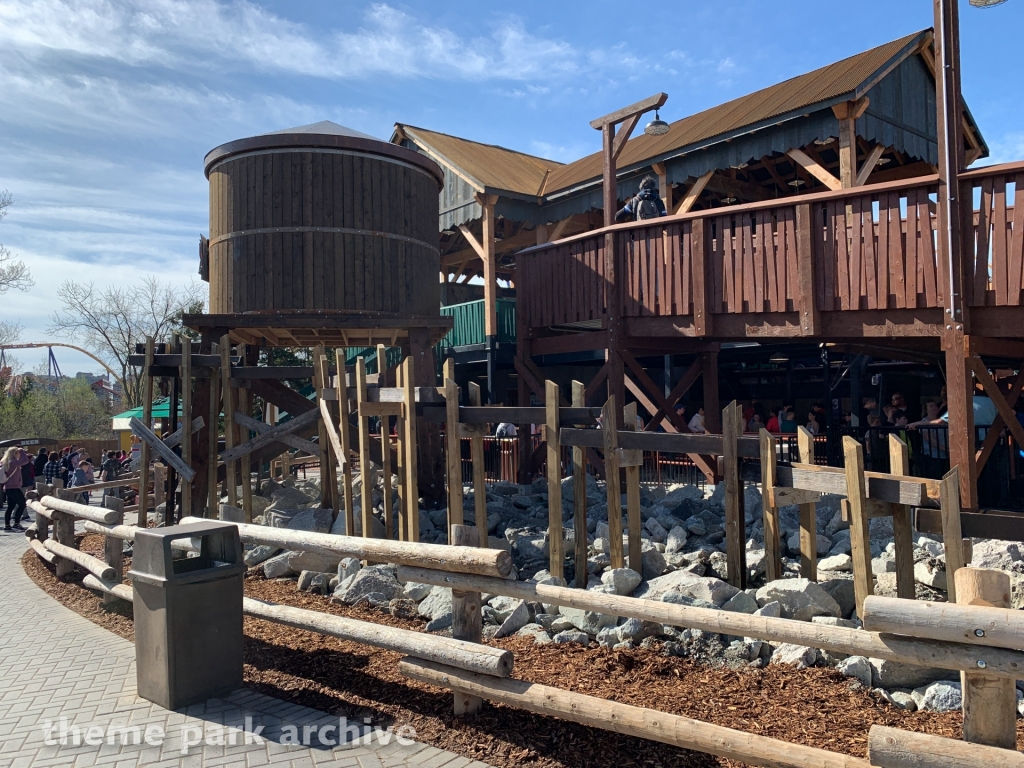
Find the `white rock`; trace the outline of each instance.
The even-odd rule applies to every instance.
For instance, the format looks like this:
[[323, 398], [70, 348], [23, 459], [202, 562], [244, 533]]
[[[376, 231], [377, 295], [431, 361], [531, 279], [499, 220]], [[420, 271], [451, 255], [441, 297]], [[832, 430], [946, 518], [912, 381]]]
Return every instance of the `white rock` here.
[[574, 627], [590, 635], [596, 635], [603, 628], [617, 625], [617, 617], [605, 614], [562, 606], [559, 610], [560, 614], [571, 622]]
[[404, 596], [402, 585], [398, 582], [390, 568], [386, 566], [379, 565], [363, 568], [352, 576], [340, 582], [331, 599], [351, 605], [355, 603], [361, 598], [371, 594], [383, 595], [384, 599], [389, 601], [395, 598]]
[[617, 569], [609, 569], [604, 572], [601, 577], [602, 583], [613, 588], [615, 594], [621, 596], [630, 595], [640, 584], [642, 580], [641, 575], [634, 571], [628, 568], [621, 568]]
[[961, 709], [962, 701], [961, 683], [957, 681], [942, 680], [916, 689], [911, 694], [919, 710], [927, 710], [939, 712], [957, 711]]
[[753, 614], [758, 611], [758, 605], [756, 599], [746, 592], [739, 592], [722, 605], [723, 610], [748, 614]]
[[434, 586], [426, 598], [419, 603], [418, 611], [421, 616], [434, 620], [452, 612], [452, 602], [451, 589], [446, 587]]
[[945, 678], [950, 674], [948, 670], [924, 667], [892, 661], [872, 658], [868, 660], [872, 668], [872, 686], [890, 689], [896, 688], [909, 689], [920, 687]]
[[935, 558], [928, 559], [915, 563], [914, 568], [915, 581], [929, 587], [939, 590], [947, 590], [947, 576], [944, 562]]
[[771, 601], [778, 601], [781, 605], [783, 617], [807, 621], [813, 616], [826, 615], [841, 617], [842, 613], [838, 603], [816, 583], [802, 578], [776, 580], [757, 590], [757, 601], [762, 606]]
[[666, 553], [670, 554], [680, 552], [684, 549], [688, 538], [686, 530], [680, 526], [675, 526], [669, 532], [666, 542]]
[[587, 633], [580, 631], [566, 630], [555, 634], [552, 638], [552, 642], [557, 644], [576, 643], [586, 646], [589, 642], [589, 637]]
[[991, 568], [1007, 570], [1013, 562], [1017, 562], [1023, 559], [1018, 543], [1008, 541], [973, 539], [971, 566], [981, 568]]
[[407, 582], [404, 587], [404, 592], [407, 597], [418, 603], [427, 597], [433, 588], [431, 585], [413, 582]]
[[853, 565], [852, 557], [848, 554], [838, 554], [819, 559], [817, 566], [819, 570], [830, 571], [853, 571]]
[[664, 543], [668, 537], [668, 531], [653, 517], [647, 520], [644, 524], [644, 530], [646, 530], [652, 540]]
[[780, 618], [782, 615], [782, 606], [780, 602], [776, 600], [763, 604], [758, 610], [754, 611], [753, 615], [771, 618]]
[[340, 582], [351, 576], [355, 575], [362, 567], [361, 562], [356, 558], [351, 557], [341, 558], [338, 564], [337, 571], [337, 576]]
[[787, 643], [783, 643], [776, 648], [771, 658], [771, 664], [779, 664], [794, 665], [798, 669], [803, 669], [807, 667], [813, 666], [817, 659], [818, 653], [816, 649]]
[[872, 684], [872, 669], [868, 659], [862, 656], [851, 656], [839, 662], [835, 669], [846, 677], [858, 679], [865, 688], [871, 688]]
[[670, 591], [677, 592], [721, 606], [740, 591], [738, 589], [717, 578], [700, 576], [684, 571], [676, 571], [665, 575], [651, 579], [637, 590], [635, 597], [657, 600]]
[[529, 623], [530, 619], [529, 613], [529, 609], [525, 601], [520, 601], [519, 604], [503, 622], [495, 634], [495, 638], [500, 638], [507, 637], [517, 632]]

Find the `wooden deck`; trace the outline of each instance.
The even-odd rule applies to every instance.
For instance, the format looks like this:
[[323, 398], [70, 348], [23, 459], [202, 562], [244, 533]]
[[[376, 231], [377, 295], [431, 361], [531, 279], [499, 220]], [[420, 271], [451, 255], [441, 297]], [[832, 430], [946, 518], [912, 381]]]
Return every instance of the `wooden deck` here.
[[[947, 273], [937, 258], [936, 175], [908, 180], [723, 208], [600, 229], [521, 252], [517, 266], [518, 320], [523, 339], [549, 335], [549, 329], [602, 330], [607, 321], [606, 234], [612, 232], [615, 238], [625, 337], [672, 337], [720, 341], [745, 339], [813, 337], [824, 340], [933, 337], [937, 345], [949, 292]], [[964, 227], [964, 299], [970, 310], [969, 334], [992, 338], [1021, 338], [1024, 327], [1024, 161], [968, 171], [962, 175], [962, 198], [974, 202], [973, 225]]]

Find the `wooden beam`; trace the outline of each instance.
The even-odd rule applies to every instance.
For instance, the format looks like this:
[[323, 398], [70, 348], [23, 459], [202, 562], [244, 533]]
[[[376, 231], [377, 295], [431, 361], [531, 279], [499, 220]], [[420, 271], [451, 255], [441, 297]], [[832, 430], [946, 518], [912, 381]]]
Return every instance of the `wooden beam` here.
[[870, 547], [869, 520], [866, 508], [867, 492], [864, 474], [864, 450], [862, 445], [852, 437], [845, 436], [842, 443], [844, 456], [847, 487], [847, 497], [843, 502], [849, 512], [851, 550], [852, 551], [855, 595], [857, 615], [861, 617], [864, 613], [864, 602], [873, 592], [872, 556]]
[[843, 188], [844, 186], [841, 180], [837, 178], [814, 160], [802, 150], [795, 148], [788, 151], [787, 155], [802, 167], [810, 174], [831, 190], [835, 191]]
[[479, 258], [484, 259], [486, 256], [484, 248], [480, 241], [476, 239], [476, 238], [472, 232], [466, 224], [460, 224], [458, 228], [471, 247], [476, 253]]
[[770, 582], [782, 578], [783, 568], [781, 550], [779, 510], [776, 499], [775, 488], [777, 472], [777, 442], [774, 436], [762, 428], [760, 431], [762, 496], [762, 506], [765, 547], [766, 581]]
[[1019, 446], [1024, 446], [1024, 430], [1017, 418], [1012, 406], [1009, 405], [1001, 390], [993, 379], [983, 361], [975, 357], [970, 358], [976, 376], [996, 408], [999, 415], [1017, 442]]
[[[894, 505], [892, 515], [894, 538], [897, 587], [897, 598], [916, 599], [916, 591], [914, 571], [914, 550], [911, 507], [904, 505]], [[889, 434], [890, 471], [894, 474], [908, 475], [910, 471], [909, 446], [895, 434]]]
[[642, 115], [642, 113], [637, 113], [627, 118], [623, 123], [621, 127], [616, 134], [613, 145], [613, 154], [616, 160], [620, 155]]
[[[697, 357], [691, 364], [686, 372], [672, 389], [668, 397], [663, 399], [665, 405], [669, 410], [673, 410], [678, 402], [701, 376], [702, 370], [701, 358]], [[659, 406], [652, 419], [651, 424], [656, 426], [661, 423], [663, 417], [669, 414]], [[688, 425], [681, 424], [679, 428], [680, 433], [688, 431]]]
[[637, 377], [639, 381], [658, 407], [654, 408], [645, 402], [645, 407], [653, 415], [663, 412], [674, 429], [665, 429], [669, 431], [686, 432], [687, 426], [674, 408], [674, 403], [669, 403], [632, 354], [626, 350], [622, 350], [622, 356], [624, 361]]
[[170, 466], [187, 481], [191, 482], [195, 474], [194, 470], [183, 462], [181, 458], [136, 417], [132, 417], [129, 423], [132, 433], [139, 437], [143, 442], [148, 445]]
[[698, 200], [711, 178], [716, 171], [710, 170], [697, 179], [687, 192], [673, 212], [674, 216], [689, 213]]
[[[320, 445], [288, 433], [277, 433], [276, 440], [289, 446], [306, 452], [313, 456], [321, 456]], [[235, 422], [261, 435], [274, 427], [272, 425], [235, 411]]]
[[615, 111], [590, 122], [592, 128], [599, 130], [607, 126], [616, 124], [635, 114], [641, 114], [650, 110], [660, 108], [667, 101], [668, 95], [662, 92]]
[[742, 181], [716, 173], [709, 180], [707, 184], [707, 190], [719, 192], [728, 196], [740, 198], [752, 202], [774, 199], [772, 192], [767, 188], [761, 185]]
[[311, 410], [296, 416], [287, 422], [266, 430], [253, 439], [235, 447], [226, 450], [221, 455], [221, 461], [228, 464], [248, 455], [262, 447], [278, 441], [278, 435], [293, 433], [311, 425], [315, 425], [320, 416], [319, 410]]
[[[998, 413], [986, 435], [982, 447], [976, 454], [976, 471], [980, 474], [988, 459], [997, 444], [1004, 425], [1002, 417]], [[1024, 365], [1022, 365], [1006, 399], [1007, 404], [1011, 409], [1015, 407], [1016, 403], [1024, 389]]]
[[[586, 450], [580, 447], [572, 447], [573, 473], [573, 505], [576, 588], [587, 589], [588, 571], [586, 566], [588, 553], [587, 540], [586, 454]], [[583, 383], [575, 380], [572, 383], [572, 406], [578, 408], [585, 407], [585, 389]]]
[[942, 531], [943, 545], [946, 563], [947, 596], [950, 603], [957, 603], [955, 573], [965, 566], [961, 521], [961, 503], [959, 470], [955, 465], [944, 477], [940, 486]]
[[551, 233], [549, 241], [556, 241], [564, 235], [565, 231], [573, 220], [573, 216], [566, 217], [568, 218], [563, 219], [556, 224], [553, 231]]
[[853, 186], [862, 186], [866, 184], [871, 174], [874, 170], [886, 149], [882, 144], [877, 144], [871, 151], [858, 173]]
[[664, 162], [652, 163], [652, 168], [658, 179], [659, 189], [666, 211], [672, 211], [672, 191], [667, 181], [667, 170]]
[[[623, 538], [622, 533], [622, 510], [621, 499], [618, 443], [619, 431], [614, 428], [617, 422], [615, 396], [611, 395], [606, 402], [603, 411], [603, 422], [604, 428], [600, 430], [603, 444], [605, 462], [606, 486], [611, 568], [624, 568]], [[564, 435], [566, 430], [561, 430]]]
[[545, 440], [547, 449], [546, 470], [548, 490], [549, 534], [549, 573], [561, 580], [564, 576], [564, 568], [562, 512], [561, 471], [558, 434], [559, 430], [559, 406], [560, 394], [558, 385], [548, 379], [545, 383]]
[[[747, 579], [744, 496], [740, 473], [738, 445], [742, 431], [740, 405], [734, 400], [722, 411], [722, 463], [724, 475], [725, 493], [724, 505], [725, 513], [725, 531], [727, 551], [727, 579], [729, 584], [741, 590], [746, 589]], [[758, 441], [758, 453], [761, 445]]]

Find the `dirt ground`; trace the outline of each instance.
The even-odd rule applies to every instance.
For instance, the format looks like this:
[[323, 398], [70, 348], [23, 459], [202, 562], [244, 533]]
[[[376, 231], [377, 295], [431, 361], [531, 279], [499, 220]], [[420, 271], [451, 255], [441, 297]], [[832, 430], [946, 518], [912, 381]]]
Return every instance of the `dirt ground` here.
[[[582, 768], [599, 764], [625, 768], [739, 766], [734, 762], [488, 703], [477, 717], [456, 718], [452, 713], [452, 693], [406, 679], [397, 672], [399, 654], [246, 617], [245, 678], [247, 685], [264, 693], [350, 719], [369, 717], [381, 725], [413, 725], [419, 741], [503, 768]], [[960, 713], [909, 713], [894, 707], [863, 690], [852, 690], [850, 682], [829, 669], [798, 670], [777, 666], [739, 671], [710, 667], [688, 659], [662, 656], [658, 650], [617, 651], [574, 645], [535, 646], [530, 638], [511, 638], [489, 642], [515, 653], [514, 677], [628, 704], [655, 709], [757, 734], [861, 757], [865, 756], [867, 732], [873, 723], [960, 739], [962, 722]], [[44, 590], [66, 606], [128, 640], [134, 637], [130, 604], [109, 612], [102, 609], [98, 595], [81, 586], [80, 574], [59, 582], [50, 567], [28, 550], [22, 560], [27, 573]], [[294, 583], [271, 581], [251, 573], [244, 582], [248, 597], [421, 631], [425, 622], [397, 619], [371, 608], [351, 608], [330, 603], [326, 597], [296, 592]], [[81, 541], [82, 550], [102, 555], [102, 537], [89, 535]], [[1024, 729], [1018, 724], [1018, 748], [1024, 746]]]

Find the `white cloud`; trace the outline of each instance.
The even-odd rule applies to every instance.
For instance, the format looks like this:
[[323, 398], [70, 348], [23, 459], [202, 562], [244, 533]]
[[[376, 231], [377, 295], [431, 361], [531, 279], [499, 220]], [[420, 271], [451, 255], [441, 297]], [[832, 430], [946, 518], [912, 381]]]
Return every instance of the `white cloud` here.
[[223, 4], [214, 0], [95, 0], [75, 3], [58, 0], [26, 0], [0, 3], [0, 48], [20, 51], [31, 58], [51, 54], [109, 60], [132, 66], [154, 66], [190, 70], [211, 59], [233, 66], [335, 79], [360, 78], [377, 74], [408, 77], [436, 77], [459, 80], [510, 79], [544, 79], [578, 71], [579, 52], [569, 43], [532, 34], [517, 18], [499, 22], [488, 37], [464, 38], [444, 27], [432, 25], [384, 3], [371, 4], [358, 27], [321, 32], [286, 19], [246, 0]]

